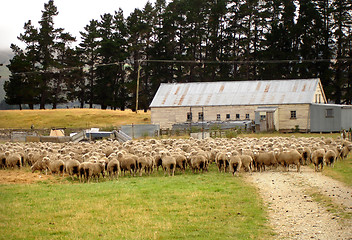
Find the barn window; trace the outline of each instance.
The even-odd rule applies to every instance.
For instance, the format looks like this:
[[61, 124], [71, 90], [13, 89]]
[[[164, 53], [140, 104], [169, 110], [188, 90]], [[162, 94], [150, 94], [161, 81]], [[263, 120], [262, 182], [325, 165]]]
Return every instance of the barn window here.
[[325, 117], [328, 118], [333, 118], [334, 116], [334, 114], [333, 109], [326, 109], [326, 113]]
[[230, 114], [226, 114], [226, 119], [229, 120], [230, 120]]
[[291, 117], [289, 118], [293, 119], [296, 119], [296, 111], [291, 111]]
[[239, 120], [240, 118], [240, 114], [236, 114], [236, 120]]
[[221, 115], [219, 114], [217, 114], [217, 121], [221, 121]]
[[192, 121], [192, 112], [188, 112], [187, 115], [187, 121]]
[[250, 119], [250, 114], [246, 114], [246, 119]]
[[203, 112], [199, 112], [198, 115], [198, 119], [199, 121], [203, 121], [204, 119], [204, 113]]

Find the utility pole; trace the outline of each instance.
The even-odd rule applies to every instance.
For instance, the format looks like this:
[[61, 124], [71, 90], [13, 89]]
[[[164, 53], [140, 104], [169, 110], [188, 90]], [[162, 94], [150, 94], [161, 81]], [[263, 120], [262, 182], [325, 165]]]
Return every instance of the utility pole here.
[[137, 76], [137, 80], [136, 95], [136, 114], [138, 113], [138, 109], [139, 93], [139, 87], [140, 75], [141, 65], [140, 67], [141, 61], [142, 60], [138, 60], [138, 65]]

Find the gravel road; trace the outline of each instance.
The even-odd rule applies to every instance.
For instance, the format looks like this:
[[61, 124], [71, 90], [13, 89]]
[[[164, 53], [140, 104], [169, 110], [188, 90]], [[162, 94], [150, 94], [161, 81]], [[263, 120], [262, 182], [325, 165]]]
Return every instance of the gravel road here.
[[332, 205], [344, 212], [348, 212], [352, 213], [352, 189], [338, 181], [334, 180], [319, 173], [314, 172], [311, 168], [302, 166], [301, 173], [297, 173], [295, 169], [290, 169], [290, 172], [285, 172], [274, 170], [262, 172], [256, 172], [245, 175], [245, 179], [257, 186], [264, 202], [268, 205], [270, 222], [274, 230], [277, 234], [277, 239], [319, 239], [323, 240], [340, 239], [352, 239], [352, 223], [351, 219], [341, 218], [338, 212], [333, 213], [328, 211], [325, 204], [314, 201], [311, 196], [312, 192], [318, 192], [331, 200]]

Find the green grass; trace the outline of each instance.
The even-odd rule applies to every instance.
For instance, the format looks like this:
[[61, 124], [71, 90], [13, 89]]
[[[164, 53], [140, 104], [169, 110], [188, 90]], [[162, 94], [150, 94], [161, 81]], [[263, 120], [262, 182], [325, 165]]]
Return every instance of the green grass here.
[[348, 186], [352, 187], [352, 155], [351, 152], [347, 158], [343, 160], [339, 160], [335, 163], [333, 168], [325, 166], [324, 165], [323, 174], [333, 178], [344, 183]]
[[44, 182], [28, 185], [0, 185], [0, 219], [1, 239], [265, 239], [272, 238], [273, 234], [268, 225], [266, 211], [256, 189], [246, 183], [239, 177], [234, 177], [229, 174], [221, 174], [214, 169], [204, 174], [194, 174], [189, 172], [184, 175], [180, 174], [170, 177], [166, 177], [160, 172], [152, 176], [134, 177], [122, 177], [117, 181], [104, 181], [99, 183], [81, 184], [74, 182], [66, 181], [67, 184], [54, 184], [50, 182]]

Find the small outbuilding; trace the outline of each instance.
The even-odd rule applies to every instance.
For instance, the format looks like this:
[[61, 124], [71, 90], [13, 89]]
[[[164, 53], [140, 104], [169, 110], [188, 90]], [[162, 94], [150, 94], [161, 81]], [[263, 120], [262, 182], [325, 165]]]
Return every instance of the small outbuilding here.
[[[162, 83], [159, 88], [150, 106], [151, 110], [151, 120], [152, 124], [159, 124], [162, 129], [171, 128], [174, 123], [212, 121], [231, 121], [250, 120], [254, 122], [257, 130], [264, 131], [281, 131], [285, 132], [294, 130], [305, 131], [317, 130], [317, 106], [324, 106], [327, 102], [320, 79], [316, 78], [314, 79], [272, 80], [210, 82], [178, 83]], [[341, 124], [332, 131], [340, 131], [345, 125], [344, 109], [349, 107], [341, 107]], [[348, 109], [345, 114], [349, 116]]]
[[310, 109], [310, 132], [338, 132], [342, 130], [348, 130], [352, 129], [352, 105], [348, 105], [326, 104], [311, 104]]

